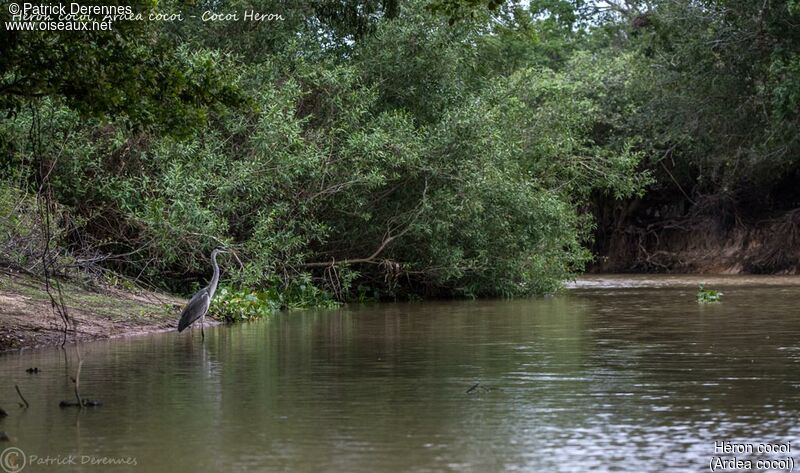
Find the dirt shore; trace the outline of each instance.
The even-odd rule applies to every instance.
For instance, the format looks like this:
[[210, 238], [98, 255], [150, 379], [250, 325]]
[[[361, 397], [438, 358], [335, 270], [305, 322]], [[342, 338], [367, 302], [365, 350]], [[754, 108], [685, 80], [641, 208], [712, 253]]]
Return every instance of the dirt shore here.
[[605, 202], [596, 208], [597, 228], [591, 252], [597, 257], [590, 267], [590, 273], [620, 273], [727, 274], [799, 275], [800, 269], [800, 203], [792, 200], [782, 202], [783, 211], [777, 207], [737, 202], [721, 195], [708, 195], [690, 204], [679, 196], [665, 190], [660, 193], [650, 193], [646, 198]]
[[[67, 343], [74, 343], [76, 334], [80, 341], [135, 335], [176, 329], [179, 312], [186, 300], [167, 295], [144, 291], [128, 291], [115, 288], [104, 288], [90, 289], [76, 284], [61, 281], [62, 292], [69, 316], [74, 323], [68, 328]], [[0, 271], [0, 352], [21, 349], [60, 345], [64, 339], [64, 324], [53, 310], [43, 282], [28, 276]], [[206, 325], [216, 323], [208, 320]]]

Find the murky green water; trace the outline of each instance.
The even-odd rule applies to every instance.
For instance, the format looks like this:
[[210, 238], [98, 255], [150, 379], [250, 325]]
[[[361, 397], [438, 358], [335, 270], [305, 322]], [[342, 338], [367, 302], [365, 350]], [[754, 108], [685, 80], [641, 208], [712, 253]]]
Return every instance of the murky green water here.
[[[27, 465], [24, 471], [365, 471], [707, 471], [715, 454], [714, 441], [800, 443], [800, 278], [728, 278], [712, 281], [725, 292], [722, 304], [699, 306], [693, 297], [698, 279], [666, 278], [630, 280], [596, 278], [558, 297], [538, 300], [458, 302], [374, 305], [333, 311], [285, 313], [260, 323], [207, 330], [204, 344], [197, 333], [164, 334], [83, 345], [83, 396], [103, 400], [104, 407], [83, 410], [61, 409], [58, 401], [71, 398], [75, 349], [62, 350], [47, 350], [0, 356], [0, 405], [11, 413], [0, 424], [16, 441], [0, 445], [20, 447], [29, 460], [73, 462], [77, 465]], [[16, 407], [15, 382], [31, 403], [27, 411]], [[136, 466], [80, 465], [88, 461], [135, 461]], [[787, 455], [749, 455], [750, 459], [800, 457], [793, 451]], [[26, 367], [40, 367], [40, 374], [26, 374]]]

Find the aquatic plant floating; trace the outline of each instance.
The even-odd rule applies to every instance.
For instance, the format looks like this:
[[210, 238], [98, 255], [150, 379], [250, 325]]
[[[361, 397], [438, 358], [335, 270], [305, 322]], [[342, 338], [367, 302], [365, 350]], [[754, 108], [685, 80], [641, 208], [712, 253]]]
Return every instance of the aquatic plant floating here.
[[711, 289], [706, 289], [703, 284], [701, 284], [696, 295], [697, 302], [702, 304], [709, 303], [716, 303], [721, 301], [721, 297], [723, 293], [719, 291]]

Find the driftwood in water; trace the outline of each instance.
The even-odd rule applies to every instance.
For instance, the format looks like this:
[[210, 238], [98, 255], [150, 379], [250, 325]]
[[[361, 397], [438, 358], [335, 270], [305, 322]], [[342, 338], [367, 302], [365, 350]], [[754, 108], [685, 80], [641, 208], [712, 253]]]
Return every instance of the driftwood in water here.
[[[67, 400], [63, 400], [59, 403], [59, 407], [63, 408], [70, 407], [77, 407], [81, 409], [85, 407], [97, 407], [102, 406], [102, 402], [98, 400], [87, 399], [82, 397], [80, 393], [80, 378], [83, 361], [80, 351], [80, 347], [76, 338], [76, 350], [78, 358], [78, 365], [75, 377], [69, 377], [74, 384], [75, 401]], [[66, 359], [66, 351], [65, 353], [65, 361]]]
[[80, 408], [87, 407], [97, 407], [102, 406], [102, 402], [98, 400], [94, 400], [82, 398], [80, 394], [80, 375], [83, 361], [80, 355], [80, 351], [78, 351], [79, 360], [76, 377], [71, 379], [75, 385], [75, 396], [77, 401], [62, 400], [59, 404], [60, 408], [71, 407], [76, 407]]
[[494, 387], [483, 385], [479, 382], [474, 383], [466, 392], [466, 394], [471, 394], [486, 393], [494, 391], [502, 391], [502, 389]]
[[16, 391], [20, 398], [23, 402], [24, 403], [20, 405], [23, 407], [28, 408], [29, 406], [29, 404], [22, 394], [17, 384], [15, 387]]
[[81, 398], [79, 390], [80, 380], [80, 376], [82, 365], [82, 359], [80, 355], [80, 350], [76, 347], [78, 355], [79, 361], [76, 376], [73, 381], [75, 385], [75, 394], [77, 401], [78, 406], [81, 407], [83, 406], [83, 402]]
[[67, 400], [63, 400], [59, 403], [59, 407], [63, 408], [70, 407], [99, 407], [103, 405], [101, 401], [97, 400], [86, 399], [82, 399], [81, 404], [75, 401]]

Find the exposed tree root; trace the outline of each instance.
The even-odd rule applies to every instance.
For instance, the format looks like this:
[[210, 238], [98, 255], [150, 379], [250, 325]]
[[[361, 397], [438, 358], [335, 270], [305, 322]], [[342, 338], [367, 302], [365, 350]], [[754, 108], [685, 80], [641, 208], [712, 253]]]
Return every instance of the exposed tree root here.
[[602, 255], [592, 269], [596, 272], [726, 273], [779, 274], [800, 274], [800, 208], [763, 219], [743, 218], [728, 201], [715, 197], [701, 200], [684, 216], [679, 210], [662, 208], [635, 211], [633, 215], [617, 214], [612, 219], [622, 218], [602, 236], [604, 248], [595, 249]]

